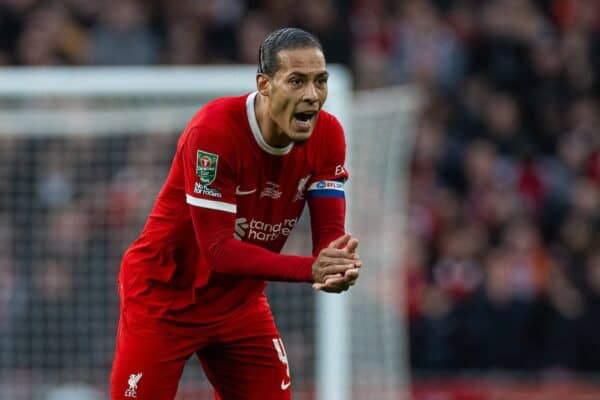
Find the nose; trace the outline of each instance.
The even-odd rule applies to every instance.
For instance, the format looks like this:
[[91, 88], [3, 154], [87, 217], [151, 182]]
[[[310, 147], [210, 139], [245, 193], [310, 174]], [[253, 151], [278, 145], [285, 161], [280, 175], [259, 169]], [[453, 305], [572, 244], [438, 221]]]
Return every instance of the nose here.
[[303, 98], [302, 99], [311, 103], [315, 103], [318, 99], [318, 95], [317, 90], [314, 84], [313, 83], [309, 83], [306, 87], [306, 88], [303, 94]]

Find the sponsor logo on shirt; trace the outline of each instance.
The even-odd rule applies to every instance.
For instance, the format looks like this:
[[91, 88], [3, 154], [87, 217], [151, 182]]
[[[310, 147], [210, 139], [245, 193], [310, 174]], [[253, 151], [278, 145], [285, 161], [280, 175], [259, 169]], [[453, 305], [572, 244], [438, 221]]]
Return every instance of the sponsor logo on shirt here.
[[308, 190], [310, 191], [315, 190], [338, 190], [343, 191], [344, 189], [344, 184], [343, 182], [327, 180], [322, 180], [324, 181], [319, 181], [314, 183], [310, 186]]
[[209, 185], [215, 180], [217, 171], [218, 161], [219, 155], [211, 153], [200, 150], [198, 149], [197, 154], [196, 173], [199, 178], [201, 183], [205, 185]]
[[261, 193], [260, 197], [269, 197], [273, 199], [278, 199], [282, 196], [282, 192], [278, 190], [279, 186], [281, 186], [273, 182], [268, 181], [266, 186], [264, 190]]
[[221, 192], [217, 189], [215, 189], [201, 183], [196, 182], [194, 188], [194, 193], [204, 195], [210, 196], [218, 198], [221, 198], [222, 196]]
[[298, 220], [298, 218], [286, 219], [278, 223], [266, 223], [260, 220], [252, 219], [249, 222], [247, 218], [242, 217], [236, 219], [234, 234], [234, 237], [238, 240], [246, 239], [266, 242], [276, 240], [282, 235], [286, 237], [289, 236]]

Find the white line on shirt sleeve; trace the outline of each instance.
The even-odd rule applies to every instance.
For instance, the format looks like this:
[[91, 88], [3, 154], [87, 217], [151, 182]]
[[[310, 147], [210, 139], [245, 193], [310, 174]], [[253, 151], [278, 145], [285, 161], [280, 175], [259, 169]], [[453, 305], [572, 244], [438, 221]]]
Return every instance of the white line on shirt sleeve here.
[[203, 199], [194, 197], [186, 193], [186, 202], [191, 205], [199, 207], [205, 208], [222, 211], [233, 213], [235, 214], [237, 209], [236, 205], [228, 203], [211, 200]]

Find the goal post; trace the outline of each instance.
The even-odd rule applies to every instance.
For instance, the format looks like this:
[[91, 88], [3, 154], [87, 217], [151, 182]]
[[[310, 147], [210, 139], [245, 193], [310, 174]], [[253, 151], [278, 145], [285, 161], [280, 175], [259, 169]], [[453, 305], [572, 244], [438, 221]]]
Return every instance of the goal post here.
[[[0, 308], [12, 310], [0, 319], [0, 398], [29, 399], [57, 390], [89, 390], [88, 398], [104, 398], [114, 343], [114, 331], [118, 307], [114, 283], [122, 250], [136, 237], [166, 175], [178, 135], [201, 105], [213, 98], [255, 90], [255, 66], [226, 66], [203, 67], [4, 68], [0, 76], [0, 176], [4, 187], [0, 199], [0, 274], [6, 282], [7, 301], [0, 300]], [[365, 266], [359, 283], [344, 295], [314, 294], [309, 285], [269, 284], [269, 298], [290, 359], [295, 399], [362, 399], [367, 392], [372, 399], [390, 399], [409, 382], [399, 283], [388, 279], [399, 266], [407, 162], [412, 147], [411, 128], [418, 97], [412, 89], [399, 88], [353, 94], [351, 76], [345, 67], [330, 65], [329, 96], [325, 108], [339, 118], [347, 132], [349, 181], [347, 189], [349, 231], [361, 238], [360, 250]], [[209, 391], [207, 382], [197, 375], [198, 363], [189, 363], [177, 398], [182, 400]], [[310, 251], [309, 230], [299, 227], [290, 239], [300, 252]]]
[[405, 250], [403, 237], [406, 226], [408, 180], [413, 149], [416, 116], [420, 102], [420, 95], [416, 88], [408, 86], [358, 91], [353, 98], [351, 132], [349, 139], [351, 176], [348, 197], [351, 232], [360, 238], [359, 250], [364, 266], [359, 283], [349, 291], [349, 303], [345, 306], [349, 315], [351, 364], [352, 399], [410, 400], [410, 379], [408, 353], [408, 337], [404, 311], [404, 281], [402, 255]]

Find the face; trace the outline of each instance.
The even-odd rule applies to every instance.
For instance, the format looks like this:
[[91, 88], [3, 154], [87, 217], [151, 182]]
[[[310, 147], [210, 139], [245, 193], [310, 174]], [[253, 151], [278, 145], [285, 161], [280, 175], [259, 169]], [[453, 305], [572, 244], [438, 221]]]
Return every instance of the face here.
[[304, 48], [303, 49], [283, 50], [279, 52], [279, 68], [273, 76], [267, 79], [265, 90], [269, 100], [269, 116], [276, 125], [279, 133], [288, 137], [291, 141], [298, 142], [306, 141], [311, 135], [316, 123], [317, 117], [327, 97], [328, 91], [327, 83], [328, 77], [324, 55], [318, 48]]

